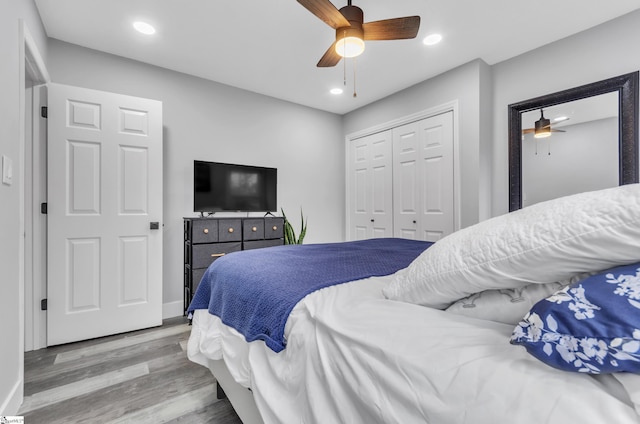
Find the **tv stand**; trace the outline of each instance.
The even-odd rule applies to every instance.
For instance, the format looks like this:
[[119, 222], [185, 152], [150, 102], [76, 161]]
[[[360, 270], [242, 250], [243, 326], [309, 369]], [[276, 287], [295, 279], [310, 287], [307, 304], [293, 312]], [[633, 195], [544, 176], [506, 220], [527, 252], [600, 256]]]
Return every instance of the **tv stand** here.
[[185, 313], [201, 279], [209, 265], [226, 254], [238, 251], [275, 246], [284, 244], [284, 219], [280, 217], [261, 217], [215, 218], [202, 216], [195, 218], [184, 218], [184, 309]]

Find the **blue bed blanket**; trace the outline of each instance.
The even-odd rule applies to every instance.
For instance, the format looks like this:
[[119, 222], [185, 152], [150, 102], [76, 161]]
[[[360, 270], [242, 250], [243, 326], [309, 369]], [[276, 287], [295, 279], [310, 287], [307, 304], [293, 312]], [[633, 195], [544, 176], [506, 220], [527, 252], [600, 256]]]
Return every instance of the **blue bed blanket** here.
[[262, 340], [276, 353], [285, 349], [284, 328], [289, 315], [295, 305], [307, 295], [322, 288], [338, 284], [370, 277], [388, 275], [406, 267], [433, 243], [406, 239], [384, 238], [340, 243], [280, 246], [230, 253], [216, 260], [205, 273], [188, 309], [189, 314], [198, 309], [208, 309], [209, 313], [218, 316], [223, 323], [236, 329], [247, 341]]

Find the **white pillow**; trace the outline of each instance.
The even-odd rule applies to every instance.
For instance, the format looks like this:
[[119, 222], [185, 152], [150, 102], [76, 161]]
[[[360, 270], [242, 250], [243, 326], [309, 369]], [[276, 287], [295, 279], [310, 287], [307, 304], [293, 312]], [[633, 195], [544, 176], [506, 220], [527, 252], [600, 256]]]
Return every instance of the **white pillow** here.
[[493, 218], [456, 232], [440, 240], [424, 252], [407, 267], [396, 274], [393, 282], [382, 291], [387, 298], [443, 309], [455, 301], [484, 290], [520, 288], [532, 283], [542, 284], [563, 280], [579, 273], [595, 271], [640, 261], [640, 184], [632, 184], [599, 191], [582, 193], [536, 204], [508, 214]]
[[566, 286], [588, 277], [594, 273], [582, 273], [562, 281], [543, 284], [530, 284], [521, 288], [493, 290], [488, 290], [468, 296], [455, 302], [445, 310], [448, 312], [480, 319], [516, 325], [520, 322], [525, 314], [539, 301], [546, 298]]

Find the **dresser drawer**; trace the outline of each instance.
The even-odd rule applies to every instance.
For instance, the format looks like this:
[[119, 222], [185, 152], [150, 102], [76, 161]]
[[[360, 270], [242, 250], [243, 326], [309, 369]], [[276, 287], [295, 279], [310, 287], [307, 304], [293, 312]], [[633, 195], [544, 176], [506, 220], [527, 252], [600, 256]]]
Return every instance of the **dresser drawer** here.
[[243, 244], [243, 249], [248, 250], [268, 247], [275, 246], [283, 245], [284, 243], [283, 239], [270, 239], [266, 240], [246, 241]]
[[256, 219], [243, 219], [243, 240], [260, 240], [264, 239], [264, 219], [260, 218]]
[[238, 241], [242, 240], [242, 219], [220, 219], [218, 222], [218, 241], [223, 242]]
[[241, 250], [241, 242], [232, 242], [228, 243], [202, 244], [193, 246], [192, 249], [193, 256], [192, 261], [192, 269], [194, 270], [200, 268], [206, 268], [216, 259], [229, 253]]
[[191, 239], [192, 243], [203, 243], [218, 242], [218, 221], [214, 220], [192, 220], [191, 223]]
[[192, 275], [191, 274], [192, 282], [192, 292], [194, 296], [196, 292], [196, 291], [207, 268], [201, 268], [203, 269], [198, 269], [191, 271]]
[[274, 239], [283, 238], [283, 234], [284, 220], [283, 218], [265, 218], [264, 221], [265, 228], [264, 233], [265, 239]]

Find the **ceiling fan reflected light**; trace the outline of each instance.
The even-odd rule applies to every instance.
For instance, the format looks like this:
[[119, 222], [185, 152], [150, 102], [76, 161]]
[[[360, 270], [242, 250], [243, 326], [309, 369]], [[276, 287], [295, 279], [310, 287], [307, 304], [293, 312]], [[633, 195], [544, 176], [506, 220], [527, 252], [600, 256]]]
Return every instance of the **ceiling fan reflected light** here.
[[318, 67], [333, 67], [344, 57], [354, 57], [363, 53], [365, 46], [365, 41], [411, 39], [416, 37], [420, 26], [420, 16], [412, 16], [364, 23], [364, 15], [362, 9], [352, 5], [352, 0], [348, 0], [348, 5], [338, 10], [329, 0], [296, 0], [305, 8], [328, 25], [336, 30], [336, 40], [325, 53], [317, 64]]
[[[551, 121], [544, 117], [543, 109], [540, 109], [541, 115], [540, 120], [536, 121], [533, 128], [524, 129], [523, 134], [533, 133], [535, 138], [545, 138], [551, 136], [551, 132], [565, 132], [564, 130], [554, 129], [551, 126]], [[570, 118], [566, 117], [562, 120], [565, 121]]]
[[535, 138], [545, 138], [551, 136], [551, 127], [550, 120], [544, 117], [542, 108], [541, 111], [541, 118], [535, 122], [534, 135]]

